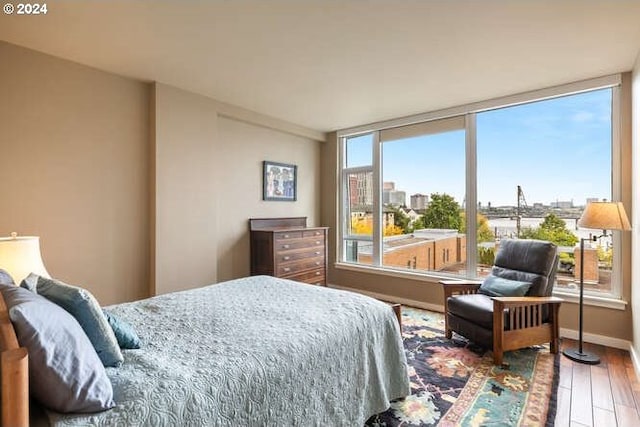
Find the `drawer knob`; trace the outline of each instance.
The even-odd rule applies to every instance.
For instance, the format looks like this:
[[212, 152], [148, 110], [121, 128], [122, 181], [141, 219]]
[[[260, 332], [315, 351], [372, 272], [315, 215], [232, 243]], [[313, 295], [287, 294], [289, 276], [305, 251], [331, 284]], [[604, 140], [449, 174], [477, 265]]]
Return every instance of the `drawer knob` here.
[[288, 245], [283, 245], [284, 250], [285, 249], [287, 249], [291, 246], [287, 244]]
[[318, 245], [322, 242], [319, 241], [316, 241], [315, 244]]
[[286, 261], [290, 259], [290, 257], [288, 256], [284, 256], [283, 259], [284, 260]]
[[316, 275], [317, 276], [321, 275], [321, 272], [317, 272], [315, 273]]
[[290, 235], [286, 234], [282, 237], [287, 238], [289, 238], [289, 236]]
[[320, 233], [316, 231], [315, 234], [316, 236], [320, 234]]
[[316, 261], [315, 265], [316, 264], [318, 267], [321, 263], [318, 261]]
[[320, 251], [316, 251], [315, 253], [316, 255], [320, 255], [322, 253]]
[[283, 271], [288, 272], [290, 271], [290, 268], [289, 267], [285, 267], [283, 270]]

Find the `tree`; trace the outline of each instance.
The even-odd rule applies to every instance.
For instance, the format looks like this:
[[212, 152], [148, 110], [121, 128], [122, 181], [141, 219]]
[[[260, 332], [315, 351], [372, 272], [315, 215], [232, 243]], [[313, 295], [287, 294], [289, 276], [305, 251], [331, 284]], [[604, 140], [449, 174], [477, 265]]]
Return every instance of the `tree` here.
[[520, 237], [550, 241], [560, 246], [574, 246], [579, 240], [577, 236], [567, 229], [565, 221], [554, 214], [550, 213], [545, 218], [541, 224], [537, 227], [532, 228], [528, 227], [521, 230]]
[[[495, 240], [494, 234], [489, 226], [488, 218], [480, 213], [477, 213], [477, 218], [476, 222], [477, 230], [477, 243], [486, 242], [491, 242]], [[463, 210], [460, 214], [461, 218], [461, 225], [459, 229], [459, 233], [466, 234], [466, 214]]]
[[[373, 231], [373, 218], [369, 216], [357, 218], [355, 216], [351, 221], [351, 233], [358, 235], [367, 235], [371, 236]], [[383, 232], [383, 236], [390, 236], [403, 234], [403, 230], [399, 227], [394, 224], [389, 224], [384, 227]]]
[[608, 268], [612, 268], [613, 254], [613, 249], [610, 247], [604, 247], [603, 249], [602, 245], [598, 245], [597, 248], [597, 252], [598, 260]]
[[460, 214], [461, 210], [459, 205], [452, 196], [446, 194], [432, 193], [430, 196], [431, 200], [424, 213], [420, 219], [424, 228], [447, 229], [452, 229], [459, 230], [462, 222]]
[[388, 205], [384, 207], [394, 213], [394, 225], [399, 228], [403, 232], [399, 233], [394, 234], [410, 234], [413, 230], [410, 224], [410, 219], [402, 209], [398, 207], [392, 205]]
[[399, 235], [404, 234], [403, 229], [398, 226], [394, 224], [388, 224], [388, 225], [384, 227], [383, 234], [384, 237], [388, 236]]
[[352, 217], [351, 222], [351, 233], [358, 235], [372, 235], [372, 222], [369, 218], [365, 217]]

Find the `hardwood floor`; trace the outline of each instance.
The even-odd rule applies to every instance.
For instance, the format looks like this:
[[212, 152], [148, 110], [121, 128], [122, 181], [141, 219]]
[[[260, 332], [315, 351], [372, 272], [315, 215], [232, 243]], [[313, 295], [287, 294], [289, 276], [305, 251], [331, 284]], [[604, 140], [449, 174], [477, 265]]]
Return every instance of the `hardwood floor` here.
[[[593, 344], [585, 343], [584, 349], [600, 356], [602, 362], [597, 365], [587, 365], [574, 362], [561, 355], [560, 364], [560, 374], [558, 392], [558, 402], [555, 426], [560, 427], [581, 427], [586, 426], [601, 427], [635, 427], [640, 426], [640, 382], [636, 376], [632, 364], [629, 353], [625, 351]], [[577, 347], [577, 342], [564, 338], [560, 349]]]

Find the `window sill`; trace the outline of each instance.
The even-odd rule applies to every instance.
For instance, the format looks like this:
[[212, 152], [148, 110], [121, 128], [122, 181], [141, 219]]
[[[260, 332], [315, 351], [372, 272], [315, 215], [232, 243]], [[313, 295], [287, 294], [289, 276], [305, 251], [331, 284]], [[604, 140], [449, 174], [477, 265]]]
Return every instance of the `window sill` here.
[[441, 280], [449, 280], [457, 278], [460, 278], [460, 276], [441, 274], [442, 275], [434, 274], [416, 273], [409, 271], [396, 269], [378, 267], [367, 265], [362, 265], [340, 262], [333, 264], [336, 269], [353, 271], [357, 272], [404, 278], [424, 282], [437, 283]]
[[[611, 297], [598, 296], [594, 295], [584, 295], [583, 298], [584, 305], [601, 307], [619, 310], [625, 310], [628, 304], [627, 301]], [[554, 291], [552, 295], [561, 298], [567, 303], [572, 303], [579, 304], [579, 295], [580, 294], [560, 291]]]
[[[460, 276], [441, 274], [432, 274], [416, 273], [408, 271], [377, 267], [366, 265], [361, 265], [339, 262], [334, 264], [335, 269], [346, 270], [365, 273], [404, 278], [412, 280], [437, 284], [440, 280], [447, 279], [457, 279], [464, 280]], [[607, 297], [591, 295], [584, 295], [584, 305], [601, 307], [618, 310], [625, 310], [628, 304], [627, 301], [611, 297]], [[567, 303], [579, 303], [579, 294], [563, 291], [554, 291], [552, 295], [561, 298]]]

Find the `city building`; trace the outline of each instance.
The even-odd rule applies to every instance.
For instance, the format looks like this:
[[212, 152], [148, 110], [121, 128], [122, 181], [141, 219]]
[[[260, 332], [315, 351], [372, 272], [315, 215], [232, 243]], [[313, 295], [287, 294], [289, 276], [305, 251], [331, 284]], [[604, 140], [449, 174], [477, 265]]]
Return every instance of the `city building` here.
[[[385, 237], [383, 241], [383, 265], [418, 270], [442, 271], [447, 270], [457, 271], [464, 268], [466, 260], [466, 237], [455, 230], [437, 229], [422, 229], [409, 234]], [[372, 246], [370, 242], [358, 242], [357, 255], [357, 263], [370, 264], [372, 259]]]
[[389, 204], [395, 206], [406, 206], [406, 192], [395, 189], [395, 182], [384, 182], [383, 185], [382, 204]]
[[574, 207], [573, 202], [573, 200], [569, 201], [559, 201], [551, 202], [550, 205], [551, 208], [564, 209], [570, 209]]
[[429, 196], [424, 194], [416, 193], [418, 194], [411, 195], [410, 198], [410, 207], [415, 210], [422, 210], [426, 208], [429, 202]]
[[371, 174], [366, 172], [360, 172], [349, 175], [349, 197], [351, 206], [362, 205], [371, 206], [373, 203], [372, 183]]

